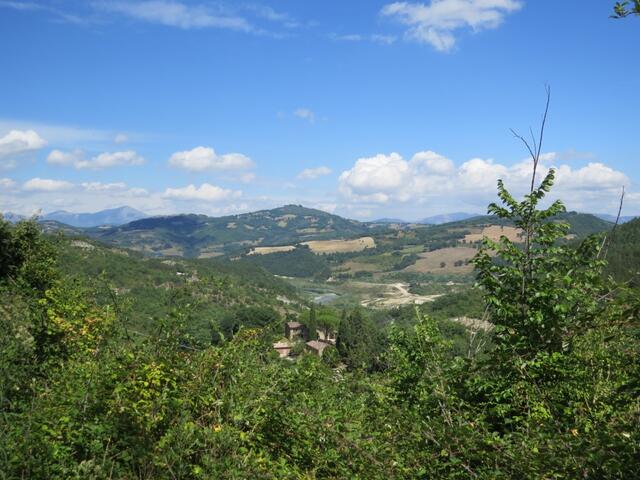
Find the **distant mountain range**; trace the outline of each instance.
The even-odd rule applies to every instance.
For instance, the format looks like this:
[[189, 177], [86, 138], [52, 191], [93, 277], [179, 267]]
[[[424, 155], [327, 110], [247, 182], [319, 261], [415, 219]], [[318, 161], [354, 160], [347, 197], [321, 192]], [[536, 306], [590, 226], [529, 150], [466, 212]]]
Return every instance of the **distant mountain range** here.
[[24, 220], [28, 217], [19, 214], [15, 214], [11, 212], [6, 212], [2, 214], [2, 218], [6, 221], [13, 223], [20, 222], [18, 221]]
[[411, 223], [402, 219], [396, 218], [388, 218], [384, 217], [386, 218], [380, 218], [372, 221], [371, 223], [376, 224], [404, 224]]
[[117, 226], [148, 217], [148, 215], [131, 207], [124, 206], [122, 207], [104, 210], [93, 213], [74, 213], [61, 210], [50, 213], [42, 216], [40, 220], [51, 221], [56, 221], [73, 227], [88, 228], [100, 226]]
[[[89, 228], [101, 226], [119, 226], [137, 220], [149, 217], [147, 214], [128, 206], [124, 206], [116, 208], [103, 210], [93, 213], [74, 213], [62, 210], [39, 216], [38, 221], [42, 223], [49, 222], [56, 222], [64, 224], [68, 226], [80, 228]], [[10, 222], [16, 222], [28, 218], [27, 216], [8, 212], [4, 212], [1, 217]]]
[[427, 217], [414, 221], [409, 221], [397, 218], [382, 218], [370, 222], [376, 224], [424, 224], [437, 225], [459, 221], [480, 216], [480, 214], [475, 214], [463, 212], [455, 212], [448, 214], [443, 214]]
[[[595, 216], [599, 218], [613, 223], [617, 220], [615, 215], [607, 214], [594, 214]], [[639, 217], [635, 216], [621, 216], [619, 220], [619, 224], [625, 223]]]
[[457, 212], [453, 212], [455, 213], [437, 215], [424, 218], [413, 223], [441, 225], [441, 224], [459, 221], [465, 220], [471, 218], [480, 216], [480, 214], [475, 213]]
[[[185, 214], [166, 216], [147, 217], [144, 213], [129, 207], [124, 207], [92, 213], [55, 212], [38, 218], [45, 232], [62, 231], [70, 235], [88, 236], [115, 246], [129, 248], [154, 256], [213, 257], [222, 255], [236, 256], [255, 246], [275, 246], [292, 245], [312, 240], [329, 240], [350, 239], [365, 236], [374, 236], [383, 243], [397, 238], [397, 230], [390, 228], [391, 224], [404, 224], [403, 230], [417, 232], [427, 230], [433, 235], [450, 230], [461, 231], [493, 224], [510, 225], [507, 221], [491, 216], [482, 216], [461, 212], [424, 218], [419, 222], [407, 222], [393, 218], [383, 218], [373, 222], [360, 222], [299, 205], [288, 205], [278, 208], [222, 217], [209, 217], [205, 215]], [[581, 238], [593, 233], [611, 229], [612, 223], [593, 215], [568, 212], [557, 218], [570, 223], [570, 232]], [[5, 213], [5, 218], [16, 222], [24, 217]]]

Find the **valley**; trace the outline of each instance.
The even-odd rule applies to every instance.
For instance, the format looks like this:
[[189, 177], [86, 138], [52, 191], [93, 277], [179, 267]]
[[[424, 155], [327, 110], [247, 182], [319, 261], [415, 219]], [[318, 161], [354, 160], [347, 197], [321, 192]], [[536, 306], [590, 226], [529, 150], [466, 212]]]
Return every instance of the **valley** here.
[[[50, 220], [44, 220], [43, 225], [49, 231], [62, 231], [67, 235], [92, 239], [115, 249], [125, 249], [140, 253], [140, 258], [156, 258], [194, 265], [199, 258], [205, 266], [208, 258], [231, 268], [258, 268], [280, 277], [285, 282], [297, 289], [307, 302], [321, 297], [320, 303], [340, 308], [364, 307], [378, 309], [386, 309], [428, 303], [447, 293], [454, 294], [470, 289], [474, 281], [472, 260], [484, 237], [497, 242], [502, 235], [516, 243], [523, 241], [519, 230], [492, 217], [456, 214], [459, 220], [436, 224], [361, 222], [297, 205], [287, 205], [279, 208], [223, 217], [209, 217], [201, 215], [183, 215], [144, 218], [120, 225], [85, 228], [74, 227]], [[610, 229], [612, 224], [592, 215], [570, 212], [559, 216], [555, 221], [565, 221], [571, 226], [568, 241]], [[441, 222], [449, 217], [433, 217]]]

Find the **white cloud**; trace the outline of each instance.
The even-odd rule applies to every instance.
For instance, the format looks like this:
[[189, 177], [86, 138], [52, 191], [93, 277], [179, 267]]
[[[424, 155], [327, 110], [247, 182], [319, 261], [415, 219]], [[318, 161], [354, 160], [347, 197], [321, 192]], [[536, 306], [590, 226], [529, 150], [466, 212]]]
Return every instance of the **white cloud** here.
[[336, 34], [332, 34], [331, 33], [330, 38], [334, 40], [352, 42], [359, 42], [365, 39], [366, 38], [362, 35], [358, 34], [346, 34], [340, 35]]
[[0, 119], [0, 135], [11, 130], [35, 130], [40, 136], [45, 138], [50, 143], [55, 144], [59, 147], [64, 146], [72, 147], [81, 144], [109, 142], [113, 139], [113, 132], [93, 129], [81, 128], [72, 126], [47, 124], [38, 122], [26, 121], [11, 119]]
[[523, 2], [519, 0], [431, 0], [430, 4], [406, 2], [395, 2], [384, 6], [381, 11], [381, 15], [394, 18], [408, 27], [404, 37], [411, 40], [432, 45], [437, 50], [443, 52], [450, 51], [454, 46], [456, 41], [455, 32], [461, 29], [469, 28], [476, 32], [486, 29], [496, 28], [501, 24], [505, 16], [522, 8]]
[[38, 177], [26, 181], [23, 185], [23, 190], [35, 192], [36, 191], [51, 192], [71, 189], [74, 185], [72, 183], [65, 181], [37, 178]]
[[453, 162], [449, 159], [432, 151], [421, 151], [414, 155], [411, 161], [416, 169], [421, 169], [429, 173], [445, 175], [451, 174], [455, 169]]
[[134, 187], [135, 188], [130, 188], [123, 182], [104, 183], [100, 182], [84, 182], [80, 184], [86, 192], [97, 194], [103, 194], [111, 196], [138, 197], [147, 197], [151, 195], [146, 189]]
[[287, 13], [274, 10], [272, 7], [255, 4], [245, 4], [241, 6], [246, 10], [256, 15], [258, 17], [273, 22], [281, 23], [285, 28], [296, 28], [301, 26], [300, 22]]
[[218, 155], [213, 148], [200, 146], [191, 150], [178, 152], [174, 153], [169, 160], [169, 164], [176, 167], [196, 172], [208, 170], [226, 171], [241, 170], [251, 169], [255, 165], [250, 158], [240, 153], [233, 153]]
[[612, 169], [612, 168], [601, 163], [588, 163], [585, 167], [574, 169], [567, 165], [562, 165], [558, 167], [556, 185], [560, 188], [575, 190], [586, 190], [594, 188], [607, 189], [618, 189], [623, 186], [628, 186], [630, 182], [627, 176], [623, 173]]
[[400, 194], [407, 183], [411, 174], [409, 165], [397, 152], [386, 155], [380, 154], [373, 157], [358, 159], [353, 168], [342, 173], [339, 178], [340, 191], [347, 196], [356, 199], [378, 203], [387, 203], [393, 196]]
[[352, 42], [362, 42], [367, 41], [380, 44], [386, 45], [390, 45], [394, 43], [397, 39], [397, 37], [393, 35], [375, 34], [368, 35], [356, 34], [338, 34], [332, 33], [328, 35], [330, 39], [335, 41]]
[[316, 118], [315, 113], [311, 110], [307, 108], [297, 108], [293, 113], [294, 116], [301, 119], [305, 120], [312, 124], [315, 123]]
[[124, 133], [117, 133], [114, 137], [113, 142], [118, 145], [126, 143], [129, 141], [129, 136]]
[[76, 212], [86, 212], [95, 211], [127, 205], [152, 215], [177, 213], [184, 210], [177, 209], [172, 201], [162, 197], [162, 192], [150, 192], [140, 187], [130, 187], [123, 182], [104, 183], [100, 182], [86, 182], [75, 184], [67, 181], [38, 178], [33, 178], [18, 187], [11, 189], [0, 188], [0, 203], [3, 209], [26, 215], [42, 210], [47, 212], [57, 210], [66, 210]]
[[88, 161], [84, 161], [78, 162], [75, 166], [79, 169], [87, 168], [94, 169], [99, 169], [117, 166], [123, 166], [140, 165], [145, 162], [145, 159], [132, 150], [127, 151], [107, 153], [102, 153]]
[[226, 189], [206, 183], [204, 183], [199, 188], [191, 184], [183, 188], [167, 188], [162, 197], [173, 199], [182, 200], [196, 200], [216, 202], [232, 199], [236, 199], [242, 196], [242, 192]]
[[339, 204], [335, 203], [326, 203], [320, 202], [322, 203], [313, 203], [309, 204], [309, 207], [324, 211], [333, 214], [336, 210]]
[[78, 169], [101, 169], [119, 166], [126, 166], [141, 165], [145, 162], [144, 158], [139, 155], [134, 151], [131, 150], [118, 152], [106, 152], [98, 155], [87, 161], [82, 150], [76, 150], [69, 152], [65, 152], [58, 150], [52, 150], [47, 158], [47, 162], [55, 165], [72, 166]]
[[32, 2], [18, 1], [4, 0], [0, 2], [0, 7], [9, 8], [22, 11], [30, 11], [42, 9], [39, 4]]
[[86, 191], [93, 192], [123, 191], [127, 188], [126, 184], [122, 182], [108, 183], [107, 184], [99, 182], [84, 182], [80, 184]]
[[252, 172], [246, 172], [248, 173], [244, 173], [239, 176], [239, 180], [243, 183], [249, 183], [253, 182], [256, 178], [256, 174]]
[[0, 0], [0, 8], [9, 8], [23, 12], [38, 11], [44, 11], [53, 14], [56, 20], [80, 25], [84, 25], [90, 22], [86, 19], [65, 12], [57, 9], [51, 6], [33, 2], [16, 1], [8, 0]]
[[[513, 194], [520, 195], [526, 192], [531, 182], [532, 161], [524, 160], [509, 166], [497, 163], [490, 159], [473, 158], [456, 167], [450, 159], [431, 151], [417, 152], [408, 162], [396, 153], [358, 159], [352, 168], [342, 173], [339, 178], [339, 191], [347, 200], [361, 204], [393, 204], [411, 202], [422, 204], [433, 202], [442, 204], [460, 202], [465, 202], [481, 208], [495, 198], [497, 180], [502, 179]], [[577, 168], [564, 164], [557, 165], [553, 163], [557, 156], [552, 153], [543, 155], [538, 170], [538, 182], [553, 167], [556, 171], [556, 180], [552, 195], [565, 200], [569, 208], [580, 208], [593, 211], [599, 210], [600, 200], [615, 198], [621, 186], [630, 184], [628, 177], [623, 173], [601, 163], [593, 163]]]
[[41, 149], [48, 143], [33, 130], [11, 130], [4, 136], [0, 138], [0, 157], [6, 157], [25, 153]]
[[397, 39], [397, 37], [392, 35], [391, 35], [374, 34], [369, 37], [372, 42], [386, 45], [390, 45], [394, 43]]
[[7, 189], [5, 190], [11, 189], [15, 187], [16, 183], [15, 181], [9, 178], [0, 178], [0, 188], [3, 189]]
[[184, 29], [220, 28], [248, 32], [254, 31], [253, 27], [243, 18], [216, 12], [209, 8], [202, 6], [188, 5], [174, 0], [149, 0], [140, 2], [94, 2], [94, 5], [104, 10], [125, 15], [143, 21]]
[[325, 166], [319, 166], [321, 167], [304, 169], [297, 177], [298, 179], [307, 180], [312, 180], [317, 178], [321, 176], [328, 175], [332, 173], [331, 169]]
[[47, 157], [47, 163], [54, 165], [71, 166], [75, 165], [80, 162], [84, 160], [84, 152], [78, 149], [70, 152], [64, 152], [60, 150], [54, 149], [49, 154]]
[[129, 189], [126, 193], [131, 196], [136, 197], [147, 197], [151, 195], [149, 191], [143, 188], [138, 187], [134, 187]]

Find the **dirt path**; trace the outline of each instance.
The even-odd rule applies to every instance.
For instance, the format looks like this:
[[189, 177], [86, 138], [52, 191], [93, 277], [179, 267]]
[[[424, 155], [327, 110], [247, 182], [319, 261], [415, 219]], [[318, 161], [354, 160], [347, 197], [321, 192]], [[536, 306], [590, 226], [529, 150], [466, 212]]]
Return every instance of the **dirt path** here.
[[362, 301], [361, 305], [366, 307], [379, 308], [387, 308], [412, 304], [416, 305], [420, 305], [424, 303], [433, 301], [443, 294], [429, 295], [417, 295], [410, 293], [407, 289], [409, 285], [401, 282], [391, 284], [369, 284], [386, 287], [386, 292], [380, 297]]

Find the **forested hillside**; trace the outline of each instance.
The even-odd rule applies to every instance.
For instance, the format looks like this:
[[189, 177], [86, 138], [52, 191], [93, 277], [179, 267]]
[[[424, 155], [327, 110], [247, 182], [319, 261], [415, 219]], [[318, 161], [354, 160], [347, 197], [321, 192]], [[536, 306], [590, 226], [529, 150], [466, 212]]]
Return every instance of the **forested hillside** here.
[[[569, 227], [568, 233], [576, 236], [582, 238], [592, 234], [608, 231], [613, 227], [613, 223], [599, 218], [595, 215], [575, 212], [563, 212], [551, 217], [550, 221], [567, 223]], [[514, 222], [510, 219], [497, 219], [493, 216], [489, 215], [477, 216], [452, 222], [442, 224], [438, 227], [444, 228], [469, 227], [494, 224], [508, 226], [513, 226]]]
[[133, 328], [148, 333], [161, 318], [169, 314], [172, 309], [183, 309], [189, 313], [188, 331], [199, 341], [207, 341], [218, 336], [223, 324], [233, 315], [242, 315], [241, 311], [246, 307], [259, 306], [267, 311], [283, 313], [299, 310], [301, 301], [295, 291], [290, 285], [259, 268], [248, 264], [220, 260], [158, 259], [146, 257], [138, 252], [116, 248], [111, 248], [89, 239], [69, 239], [62, 237], [55, 240], [60, 272], [68, 278], [72, 278], [99, 290], [104, 295], [112, 295], [112, 300], [126, 305], [128, 321]]
[[283, 245], [314, 239], [355, 237], [369, 232], [370, 228], [365, 224], [317, 210], [295, 205], [288, 205], [279, 208], [223, 217], [209, 217], [202, 215], [181, 215], [162, 217], [153, 217], [135, 221], [119, 227], [89, 230], [88, 234], [115, 245], [138, 249], [149, 254], [190, 257], [220, 255], [224, 253], [241, 252], [249, 246], [258, 245]]
[[608, 266], [606, 271], [620, 281], [628, 281], [636, 286], [640, 286], [640, 219], [635, 219], [617, 227], [612, 237], [607, 253]]

